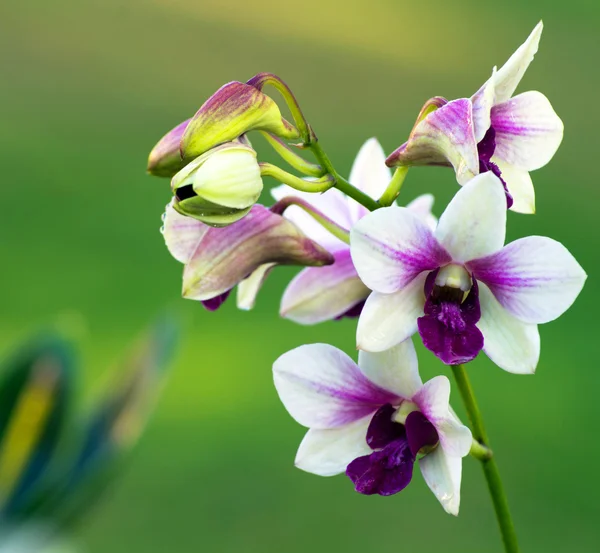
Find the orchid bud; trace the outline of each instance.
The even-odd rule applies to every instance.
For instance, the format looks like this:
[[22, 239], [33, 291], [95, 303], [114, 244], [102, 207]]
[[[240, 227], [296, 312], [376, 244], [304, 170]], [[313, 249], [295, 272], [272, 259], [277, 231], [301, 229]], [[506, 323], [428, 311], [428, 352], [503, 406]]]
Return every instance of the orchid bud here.
[[178, 125], [159, 140], [150, 153], [148, 160], [148, 164], [147, 171], [152, 175], [160, 177], [167, 177], [171, 178], [187, 164], [181, 157], [180, 146], [181, 139], [191, 119], [188, 119]]
[[181, 157], [188, 161], [203, 154], [218, 145], [229, 142], [251, 130], [261, 130], [269, 132], [281, 138], [294, 140], [299, 138], [299, 133], [297, 129], [283, 118], [277, 104], [270, 98], [253, 86], [234, 81], [223, 86], [206, 101], [191, 120], [185, 131], [181, 140]]
[[171, 186], [176, 199], [172, 205], [179, 214], [191, 217], [213, 226], [226, 226], [244, 217], [260, 196], [263, 186], [255, 151], [250, 147], [239, 142], [231, 142], [214, 148], [191, 162], [172, 178]]

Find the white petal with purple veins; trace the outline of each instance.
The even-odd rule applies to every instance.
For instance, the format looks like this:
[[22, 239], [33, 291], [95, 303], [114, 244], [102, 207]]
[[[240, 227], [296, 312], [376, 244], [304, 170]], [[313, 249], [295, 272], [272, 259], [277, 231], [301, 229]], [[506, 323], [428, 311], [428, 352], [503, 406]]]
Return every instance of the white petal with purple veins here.
[[488, 255], [497, 251], [504, 245], [506, 226], [506, 198], [503, 185], [499, 179], [489, 171], [477, 176], [459, 190], [441, 216], [434, 235], [456, 262], [463, 262]]
[[362, 373], [354, 361], [343, 352], [332, 346], [324, 344], [312, 344], [301, 346], [282, 355], [274, 364], [273, 369], [275, 386], [282, 402], [292, 417], [303, 426], [323, 429], [339, 427], [348, 424], [375, 412], [383, 404], [397, 402], [396, 396], [371, 383]]
[[[286, 185], [273, 188], [270, 192], [274, 199], [278, 201], [288, 196], [301, 198], [320, 211], [336, 223], [344, 228], [349, 230], [352, 224], [346, 196], [338, 190], [333, 188], [321, 194], [310, 193], [298, 191]], [[309, 214], [300, 207], [292, 205], [285, 210], [284, 217], [298, 226], [306, 236], [317, 242], [331, 252], [347, 247], [347, 245], [329, 232]]]
[[354, 264], [360, 277], [367, 287], [378, 292], [388, 294], [398, 291], [405, 287], [421, 272], [434, 269], [450, 261], [450, 257], [438, 243], [425, 223], [409, 209], [394, 206], [380, 209], [369, 214], [359, 221], [351, 230], [351, 251]]
[[281, 303], [280, 315], [301, 324], [314, 324], [338, 317], [360, 302], [366, 299], [370, 291], [362, 282], [358, 276], [351, 259], [349, 248], [334, 253], [335, 264], [324, 267], [312, 267], [303, 270], [291, 281], [284, 293]]
[[490, 160], [497, 165], [501, 172], [501, 174], [513, 199], [513, 204], [510, 209], [518, 213], [531, 214], [535, 213], [535, 193], [531, 177], [528, 171], [518, 168], [503, 161], [495, 157]]
[[495, 157], [515, 166], [529, 171], [541, 168], [549, 162], [556, 152], [562, 140], [564, 127], [562, 121], [555, 112], [546, 96], [536, 91], [530, 91], [519, 95], [501, 104], [495, 106], [492, 110], [492, 125], [495, 131], [496, 148], [494, 152]]
[[362, 350], [374, 352], [379, 352], [390, 348], [412, 336], [417, 330], [417, 318], [423, 316], [425, 299], [424, 292], [424, 285], [427, 273], [423, 273], [416, 278], [406, 287], [400, 291], [392, 294], [382, 294], [374, 292], [368, 297], [359, 319], [357, 330], [357, 347]]
[[345, 472], [347, 465], [356, 458], [373, 453], [366, 441], [366, 437], [368, 426], [372, 417], [368, 416], [347, 425], [333, 429], [310, 429], [302, 441], [296, 456], [295, 465], [304, 471], [322, 476], [332, 476]]
[[479, 282], [479, 298], [481, 309], [481, 319], [477, 324], [484, 337], [484, 351], [495, 364], [508, 372], [516, 374], [533, 374], [538, 364], [540, 352], [540, 339], [537, 325], [522, 322], [513, 316], [499, 304], [488, 287], [483, 282]]
[[460, 500], [460, 491], [462, 472], [462, 457], [448, 456], [441, 447], [437, 447], [435, 450], [428, 454], [419, 461], [419, 465], [424, 478], [428, 486], [440, 502], [447, 513], [457, 516], [459, 512]]
[[498, 70], [496, 78], [496, 103], [500, 103], [506, 101], [512, 96], [538, 49], [539, 43], [543, 28], [543, 23], [540, 21], [525, 42], [520, 46], [503, 66]]
[[163, 234], [167, 248], [173, 257], [178, 261], [182, 263], [187, 263], [191, 257], [203, 236], [211, 227], [193, 218], [184, 216], [175, 211], [171, 204], [167, 205], [164, 217]]
[[[391, 173], [389, 168], [385, 164], [386, 156], [380, 144], [376, 138], [371, 138], [363, 144], [356, 157], [350, 173], [349, 182], [374, 199], [378, 199], [385, 190], [391, 179]], [[366, 208], [348, 196], [350, 218], [352, 222], [356, 222], [369, 212]]]
[[530, 236], [511, 243], [495, 254], [468, 264], [469, 268], [477, 279], [485, 282], [501, 305], [514, 316], [527, 323], [540, 324], [554, 320], [565, 312], [572, 304], [581, 291], [587, 276], [583, 269], [568, 250], [561, 243], [546, 237]]
[[396, 346], [383, 352], [375, 353], [360, 351], [358, 364], [361, 371], [370, 381], [402, 398], [409, 400], [423, 386], [419, 373], [417, 355], [412, 340], [409, 338]]

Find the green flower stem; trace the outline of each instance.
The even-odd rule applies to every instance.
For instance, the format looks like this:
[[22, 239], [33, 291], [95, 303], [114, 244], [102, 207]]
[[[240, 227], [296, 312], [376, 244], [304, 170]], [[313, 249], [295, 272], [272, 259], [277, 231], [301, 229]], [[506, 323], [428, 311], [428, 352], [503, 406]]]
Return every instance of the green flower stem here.
[[318, 179], [306, 180], [289, 173], [282, 169], [270, 163], [261, 162], [259, 164], [261, 176], [267, 176], [272, 177], [281, 182], [297, 190], [304, 192], [315, 193], [324, 192], [331, 188], [336, 184], [333, 176], [328, 174]]
[[283, 159], [292, 167], [305, 175], [318, 178], [323, 176], [327, 173], [321, 166], [309, 162], [295, 152], [281, 139], [267, 132], [260, 131], [260, 133], [279, 155]]
[[396, 169], [391, 180], [386, 189], [378, 201], [379, 205], [386, 207], [392, 204], [398, 196], [407, 174], [409, 167], [407, 166], [401, 166]]
[[311, 216], [328, 231], [333, 235], [345, 243], [350, 245], [349, 231], [336, 223], [309, 203], [300, 198], [292, 196], [287, 196], [272, 206], [271, 211], [278, 214], [282, 214], [289, 207], [293, 205], [298, 206]]
[[492, 450], [482, 444], [474, 439], [472, 443], [471, 448], [468, 454], [481, 461], [491, 459], [493, 455]]
[[[484, 473], [493, 502], [497, 520], [499, 525], [506, 553], [519, 553], [519, 547], [513, 521], [510, 513], [507, 499], [494, 455], [487, 458], [482, 458], [481, 461]], [[480, 444], [489, 449], [489, 441], [468, 375], [463, 365], [453, 365], [452, 370], [470, 421], [474, 439]]]

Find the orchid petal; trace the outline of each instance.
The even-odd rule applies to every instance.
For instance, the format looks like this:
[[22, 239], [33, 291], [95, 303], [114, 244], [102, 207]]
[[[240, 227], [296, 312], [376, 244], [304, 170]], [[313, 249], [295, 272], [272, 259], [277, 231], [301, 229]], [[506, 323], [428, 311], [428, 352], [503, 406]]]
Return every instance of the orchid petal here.
[[335, 429], [310, 429], [302, 441], [296, 456], [295, 465], [304, 471], [322, 476], [331, 476], [345, 472], [347, 465], [355, 459], [373, 453], [366, 441], [366, 434], [372, 416], [368, 416], [351, 423]]
[[456, 172], [458, 181], [463, 184], [479, 173], [479, 161], [473, 123], [472, 104], [469, 99], [464, 98], [449, 102], [432, 112], [414, 127], [407, 142], [390, 155], [386, 162], [388, 166], [409, 165], [452, 165]]
[[484, 351], [492, 361], [502, 369], [515, 374], [533, 374], [539, 361], [540, 349], [540, 339], [537, 325], [523, 322], [514, 317], [505, 309], [501, 306], [485, 283], [479, 281], [479, 297], [481, 308], [481, 318], [478, 325], [484, 337]]
[[[378, 198], [383, 194], [391, 179], [391, 173], [389, 168], [385, 164], [386, 156], [381, 145], [376, 138], [371, 138], [363, 144], [356, 157], [350, 173], [349, 182], [363, 192], [373, 198]], [[357, 221], [369, 212], [366, 208], [348, 196], [350, 218], [353, 223]]]
[[180, 141], [191, 119], [187, 119], [178, 125], [161, 138], [159, 142], [154, 147], [149, 155], [147, 169], [150, 174], [162, 177], [172, 177], [188, 163], [182, 159], [180, 151]]
[[225, 228], [210, 228], [206, 231], [185, 268], [183, 278], [183, 294], [186, 298], [198, 300], [207, 300], [232, 288], [264, 263], [272, 263], [298, 265], [321, 265], [333, 262], [331, 255], [317, 244], [304, 236], [291, 222], [259, 205], [254, 205], [246, 217]]
[[[329, 217], [333, 221], [344, 228], [349, 230], [352, 226], [347, 199], [338, 189], [332, 188], [321, 194], [317, 194], [298, 191], [286, 185], [282, 185], [271, 189], [271, 196], [277, 201], [289, 196], [301, 198]], [[285, 218], [296, 224], [305, 235], [318, 243], [332, 253], [348, 246], [329, 232], [309, 214], [300, 207], [292, 205], [285, 210]]]
[[563, 138], [564, 125], [554, 110], [546, 96], [536, 91], [530, 91], [519, 95], [499, 105], [495, 105], [492, 111], [492, 125], [495, 131], [496, 148], [494, 153], [495, 157], [515, 166], [529, 171], [541, 168], [549, 162], [556, 152]]
[[394, 347], [379, 353], [372, 353], [360, 350], [358, 365], [361, 371], [369, 380], [382, 388], [391, 392], [407, 400], [412, 398], [422, 386], [422, 381], [419, 374], [417, 355], [412, 340], [409, 338]]
[[362, 218], [351, 230], [351, 251], [354, 264], [360, 277], [367, 287], [378, 292], [388, 294], [399, 291], [406, 286], [421, 272], [435, 269], [451, 260], [447, 252], [440, 246], [427, 226], [415, 213], [408, 209], [393, 206], [377, 210]]
[[248, 276], [238, 284], [237, 291], [237, 307], [242, 310], [250, 310], [255, 306], [256, 297], [268, 275], [276, 263], [267, 263], [262, 265], [261, 265]]
[[162, 230], [166, 245], [172, 256], [178, 261], [182, 263], [187, 263], [196, 249], [201, 239], [211, 227], [191, 217], [187, 217], [180, 214], [172, 207], [173, 201], [167, 205], [163, 220], [164, 224]]
[[459, 190], [442, 215], [434, 234], [438, 241], [450, 254], [455, 262], [461, 262], [491, 254], [499, 250], [504, 244], [506, 228], [506, 197], [501, 181], [490, 171], [477, 176]]
[[281, 304], [280, 315], [301, 324], [314, 324], [338, 317], [360, 302], [366, 299], [370, 291], [359, 278], [352, 262], [349, 248], [334, 253], [334, 263], [328, 267], [308, 268], [303, 270], [291, 281], [284, 293]]
[[478, 144], [484, 137], [491, 125], [491, 111], [494, 104], [495, 94], [495, 87], [496, 69], [494, 66], [490, 79], [480, 88], [478, 92], [471, 97], [473, 118], [473, 123], [475, 140]]
[[495, 85], [496, 91], [496, 103], [501, 103], [511, 98], [519, 83], [537, 51], [543, 28], [543, 23], [540, 21], [524, 43], [518, 48], [504, 65], [497, 72]]
[[528, 171], [518, 168], [503, 161], [493, 156], [491, 161], [496, 164], [507, 187], [509, 192], [513, 199], [513, 205], [509, 208], [513, 211], [518, 213], [531, 214], [535, 213], [535, 193], [531, 177]]
[[362, 350], [373, 352], [379, 352], [390, 348], [412, 336], [417, 330], [417, 318], [423, 316], [425, 299], [424, 294], [424, 286], [427, 273], [423, 273], [416, 278], [406, 287], [398, 292], [391, 294], [382, 294], [374, 292], [368, 297], [359, 319], [357, 330], [357, 347]]
[[460, 498], [460, 491], [462, 472], [462, 457], [450, 456], [446, 454], [443, 448], [437, 447], [435, 450], [428, 454], [419, 461], [419, 465], [424, 478], [428, 486], [440, 502], [447, 513], [457, 516], [459, 512]]
[[587, 276], [582, 268], [572, 255], [561, 243], [546, 237], [530, 236], [511, 243], [492, 255], [472, 262], [467, 265], [477, 280], [485, 282], [501, 305], [515, 317], [526, 323], [541, 324], [554, 320], [564, 313], [572, 304], [581, 291]]
[[438, 219], [432, 214], [432, 210], [434, 202], [434, 196], [431, 194], [424, 194], [419, 196], [405, 206], [418, 216], [427, 226], [432, 231], [434, 231], [438, 223]]
[[273, 368], [275, 386], [282, 402], [292, 417], [299, 423], [307, 427], [324, 429], [340, 427], [355, 421], [375, 412], [382, 404], [395, 403], [399, 400], [394, 394], [375, 385], [366, 378], [352, 359], [343, 352], [332, 346], [324, 344], [312, 344], [299, 347], [284, 354], [275, 361]]

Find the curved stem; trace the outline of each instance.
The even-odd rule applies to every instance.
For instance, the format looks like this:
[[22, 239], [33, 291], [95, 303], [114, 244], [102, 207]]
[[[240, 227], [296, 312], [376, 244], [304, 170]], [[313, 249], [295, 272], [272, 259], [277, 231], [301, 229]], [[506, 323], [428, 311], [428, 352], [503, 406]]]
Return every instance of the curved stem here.
[[323, 176], [327, 172], [320, 166], [309, 162], [295, 152], [281, 139], [265, 131], [259, 131], [260, 133], [280, 156], [283, 159], [292, 167], [298, 171], [306, 175], [319, 178]]
[[392, 178], [386, 189], [377, 202], [382, 206], [390, 206], [398, 196], [407, 174], [409, 167], [407, 166], [401, 166], [396, 169]]
[[333, 187], [336, 183], [333, 176], [328, 174], [318, 179], [309, 180], [298, 177], [270, 163], [262, 162], [259, 164], [261, 176], [269, 176], [297, 190], [304, 192], [315, 193], [324, 192]]
[[336, 223], [309, 203], [300, 198], [293, 196], [287, 196], [280, 200], [270, 208], [272, 212], [282, 215], [286, 209], [291, 206], [294, 205], [302, 209], [311, 216], [329, 232], [346, 244], [350, 244], [349, 231]]
[[[483, 469], [494, 506], [496, 516], [502, 536], [506, 553], [519, 553], [519, 547], [513, 521], [510, 512], [506, 495], [495, 458], [492, 456], [486, 459], [481, 459]], [[472, 387], [466, 371], [463, 365], [453, 365], [452, 370], [467, 412], [472, 428], [473, 436], [477, 442], [489, 449], [489, 440], [483, 422], [480, 410], [476, 401]]]

